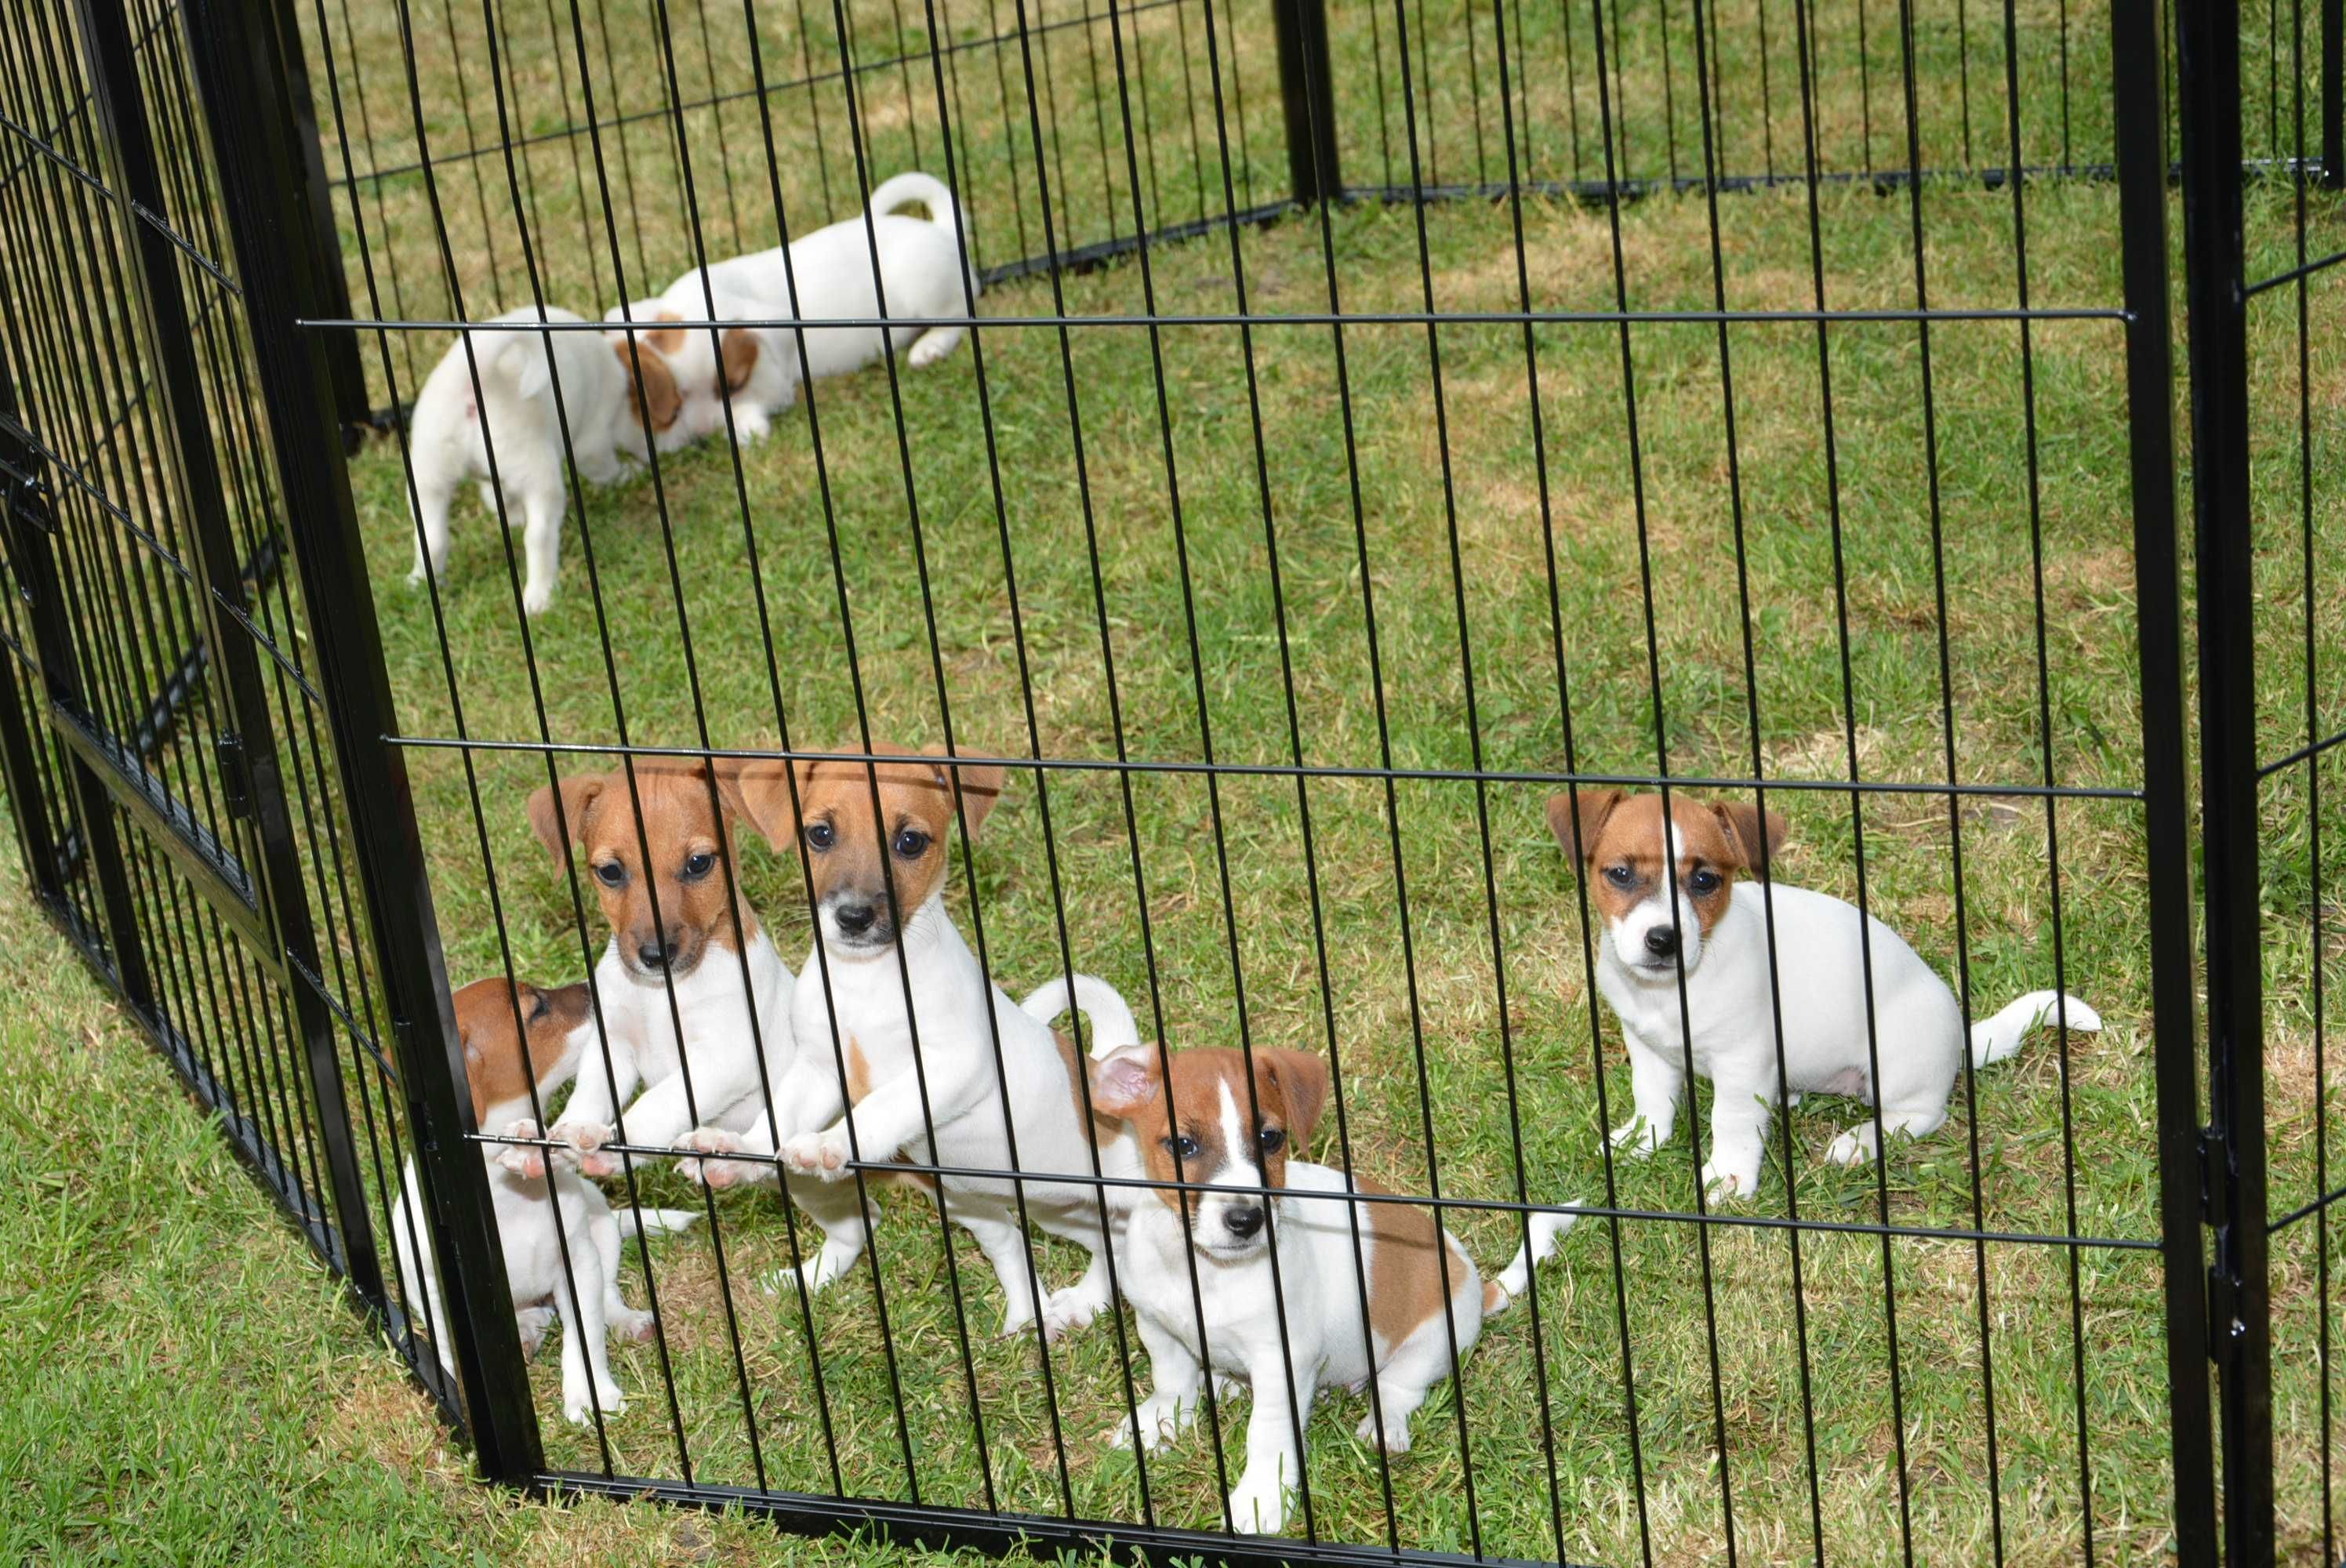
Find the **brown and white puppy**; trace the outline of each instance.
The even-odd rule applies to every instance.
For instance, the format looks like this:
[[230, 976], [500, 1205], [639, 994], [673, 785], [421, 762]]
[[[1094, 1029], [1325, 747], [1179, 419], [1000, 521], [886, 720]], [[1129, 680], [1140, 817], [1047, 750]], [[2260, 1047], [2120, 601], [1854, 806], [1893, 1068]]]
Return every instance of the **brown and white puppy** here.
[[[2031, 992], [1965, 1032], [1963, 1013], [1948, 985], [1885, 923], [1828, 894], [1752, 880], [1786, 837], [1784, 819], [1737, 801], [1705, 805], [1683, 794], [1631, 796], [1613, 788], [1550, 798], [1547, 819], [1561, 846], [1586, 867], [1589, 898], [1605, 922], [1597, 985], [1620, 1019], [1631, 1064], [1635, 1115], [1610, 1135], [1615, 1145], [1643, 1155], [1670, 1138], [1688, 1067], [1714, 1083], [1710, 1147], [1701, 1177], [1718, 1196], [1749, 1196], [1760, 1185], [1766, 1130], [1775, 1104], [1810, 1092], [1854, 1096], [1878, 1108], [1836, 1139], [1826, 1157], [1840, 1165], [1872, 1158], [1882, 1134], [1924, 1136], [1943, 1124], [1953, 1079], [1966, 1054], [1975, 1069], [2014, 1054], [2030, 1031], [2049, 1018], [2083, 1032], [2101, 1027], [2092, 1008], [2054, 991]], [[1781, 1017], [1781, 1077], [1775, 1023]]]
[[[849, 1179], [852, 1161], [907, 1160], [1002, 1176], [944, 1176], [940, 1197], [949, 1217], [972, 1231], [1006, 1294], [1004, 1332], [1016, 1332], [1040, 1317], [1047, 1338], [1086, 1323], [1113, 1299], [1101, 1191], [1087, 1182], [1011, 1181], [1010, 1172], [1091, 1177], [1096, 1157], [1107, 1176], [1137, 1174], [1137, 1163], [1115, 1124], [1086, 1119], [1076, 1047], [1047, 1022], [1070, 999], [1068, 987], [1048, 984], [1021, 1006], [992, 982], [945, 911], [949, 837], [958, 817], [976, 832], [1000, 795], [1004, 771], [994, 765], [947, 766], [938, 755], [896, 751], [904, 759], [873, 765], [822, 760], [750, 765], [740, 780], [746, 813], [776, 842], [803, 839], [817, 910], [818, 939], [793, 1007], [799, 1061], [777, 1093], [783, 1167], [828, 1183]], [[1033, 1276], [1020, 1217], [1022, 1188], [1025, 1217], [1046, 1231], [1086, 1245], [1093, 1261], [1078, 1284], [1045, 1295]], [[1104, 982], [1075, 976], [1071, 1000], [1090, 1013], [1096, 1038], [1112, 1047], [1138, 1038], [1129, 1010]], [[712, 1153], [770, 1148], [761, 1125], [739, 1138], [696, 1133], [694, 1142]], [[726, 1162], [702, 1162], [702, 1172], [722, 1177]]]
[[[601, 1146], [620, 1131], [637, 1147], [673, 1147], [698, 1125], [740, 1133], [767, 1125], [765, 1088], [780, 1085], [798, 1055], [790, 1020], [795, 980], [740, 891], [732, 831], [742, 809], [737, 767], [640, 762], [628, 770], [575, 776], [537, 790], [529, 800], [530, 822], [558, 868], [566, 862], [566, 840], [597, 894], [612, 935], [595, 972], [607, 1047], [582, 1063], [576, 1089], [552, 1135], [577, 1150], [588, 1176], [612, 1175], [619, 1162]], [[829, 1282], [862, 1252], [867, 1223], [852, 1195], [795, 1183], [794, 1195], [826, 1233], [824, 1247], [806, 1267], [811, 1287]], [[735, 897], [728, 903], [726, 860], [733, 867]]]
[[1152, 1391], [1113, 1439], [1153, 1450], [1193, 1420], [1207, 1372], [1248, 1382], [1253, 1390], [1244, 1471], [1228, 1502], [1232, 1529], [1274, 1534], [1284, 1526], [1286, 1494], [1300, 1486], [1304, 1461], [1298, 1421], [1307, 1423], [1317, 1390], [1333, 1384], [1360, 1391], [1374, 1378], [1378, 1397], [1357, 1432], [1392, 1453], [1408, 1449], [1410, 1420], [1431, 1389], [1476, 1341], [1484, 1320], [1519, 1296], [1575, 1217], [1549, 1212], [1532, 1215], [1526, 1243], [1497, 1279], [1484, 1282], [1471, 1258], [1426, 1211], [1411, 1204], [1356, 1201], [1350, 1194], [1385, 1195], [1377, 1184], [1294, 1157], [1308, 1143], [1328, 1093], [1328, 1069], [1316, 1054], [1286, 1049], [1194, 1049], [1170, 1054], [1168, 1073], [1156, 1048], [1134, 1045], [1093, 1062], [1094, 1104], [1126, 1121], [1152, 1180], [1225, 1189], [1198, 1193], [1165, 1186], [1134, 1204], [1117, 1253], [1119, 1282], [1151, 1359]]
[[[508, 1280], [526, 1349], [535, 1349], [552, 1314], [564, 1321], [563, 1375], [565, 1414], [576, 1423], [621, 1412], [625, 1400], [607, 1366], [607, 1332], [640, 1339], [653, 1331], [652, 1316], [628, 1308], [617, 1288], [622, 1239], [638, 1232], [678, 1231], [698, 1217], [688, 1211], [631, 1209], [616, 1217], [601, 1192], [565, 1166], [549, 1173], [542, 1149], [524, 1145], [489, 1145], [484, 1151]], [[492, 978], [465, 986], [452, 997], [476, 1125], [515, 1138], [537, 1138], [538, 1124], [531, 1119], [533, 1083], [540, 1102], [575, 1071], [585, 1042], [594, 1034], [585, 984], [548, 989]], [[453, 1344], [413, 1156], [393, 1218], [394, 1257], [417, 1288], [442, 1366], [454, 1376]]]

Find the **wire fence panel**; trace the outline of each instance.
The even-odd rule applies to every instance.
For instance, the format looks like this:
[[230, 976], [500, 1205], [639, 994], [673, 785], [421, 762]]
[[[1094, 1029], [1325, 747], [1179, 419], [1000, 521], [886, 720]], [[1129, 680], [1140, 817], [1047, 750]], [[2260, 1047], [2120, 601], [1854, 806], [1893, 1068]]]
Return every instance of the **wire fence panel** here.
[[[1791, 0], [1604, 5], [1036, 0], [34, 0], [0, 23], [0, 270], [9, 300], [0, 462], [9, 489], [0, 752], [28, 877], [501, 1481], [977, 1543], [1097, 1543], [1237, 1561], [2083, 1561], [2333, 1560], [2326, 871], [2339, 386], [2339, 7]], [[2177, 508], [2188, 493], [2198, 556], [2185, 618]]]

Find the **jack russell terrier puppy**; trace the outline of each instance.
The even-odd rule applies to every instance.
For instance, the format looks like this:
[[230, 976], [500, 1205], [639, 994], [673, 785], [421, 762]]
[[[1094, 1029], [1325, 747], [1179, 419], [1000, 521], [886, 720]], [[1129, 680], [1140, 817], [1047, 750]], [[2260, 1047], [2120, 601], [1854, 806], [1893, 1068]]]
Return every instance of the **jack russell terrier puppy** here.
[[[958, 810], [974, 834], [1000, 794], [1005, 776], [997, 766], [945, 767], [927, 754], [903, 753], [905, 761], [874, 764], [817, 760], [750, 765], [740, 780], [746, 815], [776, 843], [803, 838], [817, 910], [818, 941], [792, 1009], [800, 1057], [776, 1095], [783, 1168], [831, 1184], [850, 1180], [852, 1158], [1091, 1177], [1095, 1152], [1105, 1176], [1137, 1176], [1140, 1160], [1117, 1122], [1085, 1111], [1083, 1069], [1073, 1044], [1046, 1022], [1070, 1000], [1091, 1014], [1096, 1037], [1115, 1046], [1138, 1039], [1129, 1009], [1106, 983], [1079, 975], [1072, 990], [1047, 984], [1022, 1007], [990, 980], [945, 911], [949, 839]], [[1102, 1193], [1114, 1227], [1119, 1189], [1071, 1182], [944, 1176], [939, 1198], [948, 1217], [972, 1233], [1005, 1292], [1005, 1336], [1035, 1323], [1038, 1299], [1046, 1339], [1084, 1325], [1112, 1302], [1107, 1235], [1101, 1225]], [[1045, 1294], [1035, 1280], [1020, 1221], [1021, 1186], [1026, 1218], [1046, 1231], [1085, 1245], [1093, 1261], [1076, 1285]], [[775, 1153], [762, 1123], [737, 1138], [722, 1129], [696, 1132], [691, 1144], [708, 1153]], [[728, 1180], [726, 1162], [702, 1161], [704, 1179]]]
[[[1880, 1132], [1922, 1138], [1940, 1127], [1967, 1045], [1960, 1006], [1947, 983], [1883, 922], [1828, 894], [1767, 882], [1738, 889], [1785, 840], [1785, 820], [1739, 802], [1703, 806], [1683, 794], [1631, 796], [1611, 789], [1549, 798], [1547, 820], [1561, 846], [1588, 869], [1590, 894], [1606, 924], [1597, 969], [1598, 986], [1620, 1020], [1631, 1065], [1635, 1115], [1611, 1134], [1613, 1145], [1643, 1156], [1671, 1137], [1689, 1052], [1696, 1073], [1714, 1082], [1710, 1149], [1700, 1176], [1708, 1193], [1746, 1197], [1758, 1191], [1772, 1106], [1808, 1092], [1853, 1096], [1879, 1107]], [[2041, 1022], [2090, 1033], [2101, 1021], [2083, 1002], [2051, 990], [2025, 994], [1969, 1030], [1968, 1059], [1974, 1069], [2010, 1056]], [[1834, 1164], [1858, 1164], [1877, 1155], [1877, 1120], [1869, 1117], [1840, 1135], [1826, 1154]], [[1771, 993], [1769, 904], [1783, 982]], [[1781, 1004], [1782, 1079], [1770, 1021]], [[1872, 1049], [1865, 976], [1871, 951]]]
[[[566, 455], [585, 480], [609, 484], [623, 476], [617, 453], [645, 457], [647, 424], [657, 433], [676, 422], [681, 404], [668, 367], [654, 355], [638, 356], [599, 333], [474, 330], [469, 363], [462, 336], [426, 379], [411, 412], [409, 443], [417, 539], [412, 584], [442, 575], [448, 555], [450, 502], [465, 481], [478, 478], [484, 508], [495, 518], [501, 487], [509, 525], [524, 526], [526, 574], [522, 601], [527, 614], [540, 614], [551, 605], [558, 565], [559, 535], [569, 493]], [[525, 308], [492, 319], [502, 322], [578, 322], [581, 319], [566, 310]]]
[[1132, 1205], [1117, 1255], [1119, 1282], [1150, 1359], [1152, 1392], [1112, 1435], [1115, 1446], [1154, 1450], [1193, 1420], [1208, 1374], [1249, 1382], [1252, 1394], [1244, 1470], [1227, 1502], [1233, 1529], [1276, 1534], [1305, 1471], [1301, 1435], [1319, 1388], [1338, 1384], [1358, 1393], [1374, 1378], [1377, 1396], [1356, 1434], [1394, 1454], [1409, 1449], [1411, 1419], [1430, 1390], [1475, 1343], [1484, 1320], [1521, 1296], [1575, 1217], [1546, 1212], [1531, 1216], [1528, 1240], [1496, 1280], [1484, 1281], [1464, 1249], [1423, 1208], [1406, 1203], [1352, 1201], [1347, 1193], [1386, 1194], [1376, 1183], [1290, 1156], [1307, 1145], [1329, 1090], [1328, 1068], [1314, 1053], [1272, 1048], [1242, 1051], [1198, 1047], [1162, 1057], [1155, 1047], [1129, 1046], [1091, 1063], [1095, 1105], [1126, 1122], [1152, 1180], [1230, 1189], [1200, 1193], [1163, 1186]]
[[[565, 1414], [573, 1422], [588, 1423], [597, 1404], [606, 1417], [623, 1411], [625, 1400], [609, 1369], [606, 1333], [643, 1340], [654, 1332], [653, 1316], [628, 1308], [617, 1287], [623, 1237], [686, 1228], [699, 1217], [688, 1211], [652, 1209], [615, 1214], [600, 1191], [562, 1163], [549, 1170], [543, 1148], [513, 1145], [484, 1147], [497, 1227], [525, 1353], [535, 1350], [553, 1313], [563, 1320], [562, 1366]], [[585, 1041], [594, 1034], [585, 985], [547, 989], [491, 978], [465, 986], [452, 997], [477, 1127], [497, 1127], [507, 1137], [536, 1138], [539, 1125], [530, 1118], [532, 1082], [541, 1100], [575, 1071]], [[394, 1255], [418, 1283], [443, 1368], [454, 1376], [452, 1340], [428, 1228], [418, 1229], [423, 1198], [411, 1156], [393, 1221]]]
[[[784, 247], [716, 262], [704, 270], [696, 268], [675, 280], [658, 298], [630, 304], [624, 312], [638, 322], [870, 319], [884, 316], [908, 321], [903, 326], [806, 329], [801, 364], [797, 331], [785, 327], [731, 327], [716, 332], [660, 324], [641, 338], [665, 358], [684, 403], [683, 425], [693, 439], [725, 428], [724, 398], [734, 402], [734, 428], [742, 441], [757, 441], [770, 429], [770, 416], [792, 405], [801, 380], [847, 374], [909, 344], [908, 362], [923, 369], [950, 353], [966, 333], [962, 324], [923, 325], [921, 319], [972, 315], [981, 283], [963, 257], [964, 216], [950, 189], [932, 176], [915, 171], [895, 176], [873, 192], [865, 215], [824, 227]], [[928, 211], [925, 219], [902, 216], [897, 209], [917, 203]]]
[[[717, 769], [714, 805], [708, 766], [638, 763], [634, 769], [634, 806], [626, 770], [572, 777], [537, 789], [528, 803], [530, 821], [558, 868], [565, 862], [566, 839], [581, 848], [578, 863], [591, 878], [612, 934], [595, 975], [609, 1072], [590, 1054], [551, 1136], [571, 1145], [590, 1176], [617, 1173], [619, 1161], [601, 1145], [613, 1139], [616, 1105], [627, 1140], [638, 1146], [670, 1148], [700, 1122], [739, 1132], [764, 1125], [763, 1085], [778, 1088], [798, 1056], [791, 1023], [794, 979], [739, 889], [729, 910], [722, 855], [737, 869], [731, 833], [741, 803], [734, 769]], [[820, 1289], [850, 1266], [864, 1247], [867, 1221], [852, 1195], [809, 1182], [793, 1185], [793, 1196], [825, 1232], [824, 1246], [802, 1268], [809, 1289]], [[764, 1083], [750, 1024], [753, 1016], [763, 1054]]]

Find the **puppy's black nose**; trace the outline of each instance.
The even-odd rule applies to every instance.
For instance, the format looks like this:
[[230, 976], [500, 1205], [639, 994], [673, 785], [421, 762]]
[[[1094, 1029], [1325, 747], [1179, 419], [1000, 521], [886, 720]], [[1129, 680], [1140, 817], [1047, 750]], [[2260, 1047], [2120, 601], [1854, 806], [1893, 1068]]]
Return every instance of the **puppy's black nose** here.
[[648, 942], [638, 944], [638, 956], [640, 963], [645, 969], [658, 971], [667, 968], [668, 954], [665, 942]]
[[1254, 1206], [1230, 1207], [1225, 1211], [1224, 1222], [1227, 1228], [1239, 1239], [1250, 1238], [1263, 1227], [1265, 1217], [1263, 1208]]
[[872, 927], [876, 919], [876, 911], [873, 906], [867, 904], [850, 904], [842, 903], [834, 909], [834, 918], [841, 931], [847, 935], [862, 935]]
[[1648, 930], [1644, 938], [1644, 944], [1647, 951], [1658, 957], [1669, 957], [1678, 950], [1678, 933], [1676, 929], [1667, 926], [1658, 926]]

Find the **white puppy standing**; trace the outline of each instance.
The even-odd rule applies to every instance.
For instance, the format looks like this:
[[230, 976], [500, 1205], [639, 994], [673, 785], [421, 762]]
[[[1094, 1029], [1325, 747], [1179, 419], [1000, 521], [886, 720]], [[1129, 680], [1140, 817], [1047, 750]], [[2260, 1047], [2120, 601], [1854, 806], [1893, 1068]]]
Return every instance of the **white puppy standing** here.
[[[1670, 1138], [1688, 1064], [1714, 1084], [1710, 1152], [1700, 1174], [1707, 1188], [1721, 1196], [1749, 1196], [1758, 1189], [1771, 1109], [1789, 1092], [1851, 1095], [1879, 1106], [1879, 1132], [1921, 1138], [1940, 1127], [1965, 1050], [1974, 1069], [2013, 1055], [2031, 1030], [2047, 1021], [2083, 1033], [2100, 1029], [2100, 1018], [2082, 1002], [2053, 991], [2030, 992], [1964, 1033], [1961, 1008], [1947, 983], [1890, 927], [1834, 896], [1774, 883], [1735, 886], [1783, 841], [1784, 820], [1740, 803], [1705, 806], [1676, 794], [1666, 815], [1661, 797], [1606, 789], [1550, 797], [1546, 816], [1558, 842], [1587, 870], [1590, 898], [1606, 922], [1597, 967], [1597, 985], [1620, 1019], [1631, 1064], [1635, 1115], [1611, 1135], [1615, 1145], [1645, 1154]], [[1840, 1135], [1826, 1156], [1836, 1164], [1857, 1164], [1877, 1154], [1877, 1119], [1870, 1116]], [[1782, 1080], [1771, 1022], [1781, 1008]], [[1770, 904], [1779, 983], [1771, 985]]]
[[[458, 339], [426, 379], [411, 412], [409, 440], [417, 536], [412, 583], [440, 576], [447, 560], [450, 504], [460, 486], [477, 478], [484, 508], [495, 517], [501, 487], [510, 525], [524, 526], [527, 571], [522, 601], [528, 614], [542, 613], [551, 603], [558, 565], [559, 535], [569, 496], [569, 462], [588, 481], [608, 484], [623, 476], [618, 452], [645, 456], [645, 436], [626, 351], [598, 332], [474, 330]], [[645, 367], [646, 417], [674, 419], [674, 390], [663, 365]], [[510, 311], [492, 319], [498, 323], [580, 322], [569, 311], [551, 307]]]
[[[736, 432], [747, 442], [766, 434], [771, 415], [791, 406], [802, 380], [847, 374], [909, 345], [908, 362], [916, 369], [931, 365], [959, 345], [966, 328], [948, 319], [972, 315], [981, 286], [973, 268], [964, 264], [964, 218], [950, 189], [932, 176], [913, 170], [886, 180], [872, 196], [867, 213], [827, 226], [789, 245], [712, 263], [686, 272], [654, 299], [635, 302], [624, 312], [636, 322], [653, 324], [641, 337], [666, 358], [685, 408], [680, 424], [694, 439], [725, 428], [724, 399], [731, 397]], [[802, 362], [797, 330], [787, 327], [729, 327], [718, 331], [669, 325], [688, 321], [876, 320], [904, 325], [805, 329]], [[898, 209], [916, 203], [927, 209], [927, 218], [904, 217]]]

